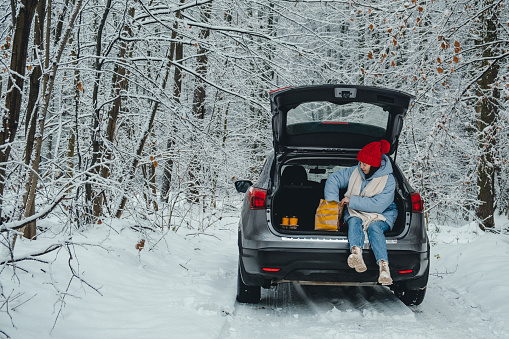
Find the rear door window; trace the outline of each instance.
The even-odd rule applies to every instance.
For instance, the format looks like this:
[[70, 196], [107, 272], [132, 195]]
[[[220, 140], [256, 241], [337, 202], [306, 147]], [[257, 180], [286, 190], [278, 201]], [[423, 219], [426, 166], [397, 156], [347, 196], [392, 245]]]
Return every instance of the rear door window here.
[[352, 133], [377, 137], [383, 137], [386, 131], [389, 119], [389, 112], [378, 106], [373, 104], [358, 102], [353, 102], [345, 104], [337, 104], [325, 101], [319, 101], [315, 102], [305, 102], [287, 112], [286, 131], [288, 135], [298, 135], [302, 134], [327, 132], [338, 133]]

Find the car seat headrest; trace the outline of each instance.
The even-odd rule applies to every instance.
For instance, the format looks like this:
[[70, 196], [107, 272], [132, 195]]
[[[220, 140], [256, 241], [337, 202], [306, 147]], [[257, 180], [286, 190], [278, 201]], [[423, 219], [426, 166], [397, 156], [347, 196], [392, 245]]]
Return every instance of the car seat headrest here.
[[283, 172], [281, 180], [283, 185], [303, 185], [307, 180], [307, 173], [304, 167], [297, 165], [293, 165], [285, 168]]

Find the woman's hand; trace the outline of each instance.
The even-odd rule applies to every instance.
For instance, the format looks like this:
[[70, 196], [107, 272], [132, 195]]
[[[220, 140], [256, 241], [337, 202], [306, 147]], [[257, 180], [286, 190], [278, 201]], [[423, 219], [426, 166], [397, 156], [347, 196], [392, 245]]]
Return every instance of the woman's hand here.
[[341, 205], [343, 206], [348, 204], [350, 199], [348, 196], [345, 196], [340, 202]]

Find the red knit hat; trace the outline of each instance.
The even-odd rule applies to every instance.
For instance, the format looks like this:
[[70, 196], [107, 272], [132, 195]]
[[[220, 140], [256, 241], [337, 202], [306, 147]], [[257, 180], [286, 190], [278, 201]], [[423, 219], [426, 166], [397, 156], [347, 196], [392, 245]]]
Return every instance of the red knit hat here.
[[378, 142], [373, 142], [368, 144], [362, 148], [357, 157], [359, 161], [375, 167], [380, 167], [382, 154], [388, 153], [390, 149], [390, 145], [388, 141], [382, 140]]

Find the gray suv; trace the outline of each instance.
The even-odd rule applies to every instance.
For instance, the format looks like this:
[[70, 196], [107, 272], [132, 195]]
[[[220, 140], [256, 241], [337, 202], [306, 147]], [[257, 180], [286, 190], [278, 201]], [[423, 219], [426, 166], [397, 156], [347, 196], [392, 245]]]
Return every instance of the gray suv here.
[[403, 125], [403, 119], [413, 98], [410, 94], [398, 91], [373, 87], [345, 85], [321, 85], [313, 86], [290, 87], [271, 92], [270, 99], [272, 113], [273, 149], [269, 154], [256, 183], [246, 180], [240, 180], [235, 183], [237, 191], [245, 193], [238, 233], [239, 254], [237, 300], [243, 303], [258, 303], [261, 297], [261, 289], [287, 282], [318, 285], [353, 285], [358, 286], [377, 285], [379, 269], [368, 243], [364, 245], [363, 255], [368, 271], [359, 273], [347, 266], [347, 258], [350, 253], [347, 235], [347, 226], [341, 222], [337, 231], [321, 231], [314, 228], [315, 212], [324, 194], [324, 185], [328, 176], [339, 169], [357, 164], [356, 154], [368, 143], [385, 139], [392, 145], [388, 155], [392, 163], [396, 185], [395, 203], [398, 209], [398, 217], [392, 230], [385, 233], [392, 279], [394, 283], [389, 287], [406, 305], [419, 305], [424, 299], [428, 279], [430, 248], [423, 216], [423, 204], [419, 193], [414, 191], [395, 162], [399, 136]]

